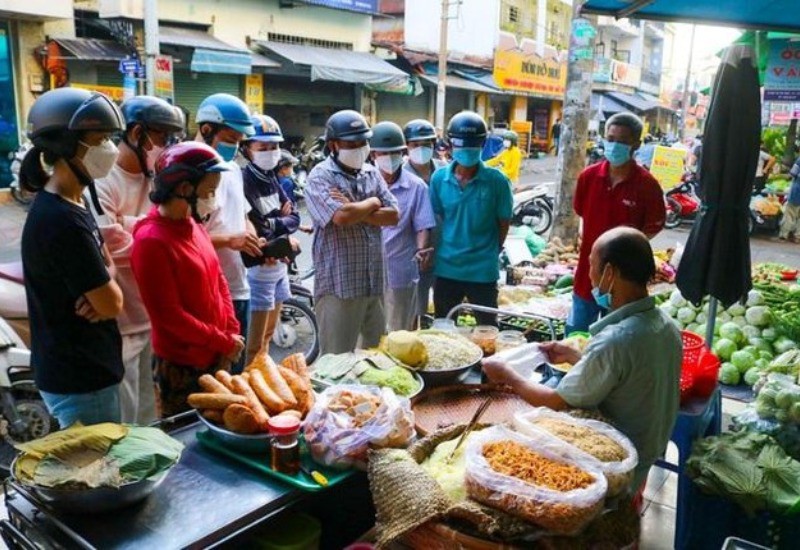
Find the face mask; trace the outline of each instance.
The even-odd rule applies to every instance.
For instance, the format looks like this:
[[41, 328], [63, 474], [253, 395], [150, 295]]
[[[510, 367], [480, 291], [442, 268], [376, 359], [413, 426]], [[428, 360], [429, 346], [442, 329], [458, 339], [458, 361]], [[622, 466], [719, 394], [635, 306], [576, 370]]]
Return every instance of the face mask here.
[[401, 167], [403, 160], [401, 154], [390, 154], [377, 157], [375, 159], [376, 164], [380, 171], [386, 174], [393, 174]]
[[200, 198], [196, 198], [196, 209], [197, 213], [204, 222], [217, 208], [216, 196], [214, 195], [204, 199]]
[[605, 141], [604, 146], [604, 155], [611, 165], [615, 167], [623, 165], [630, 160], [632, 147], [626, 144], [618, 142], [613, 142]]
[[252, 161], [256, 166], [265, 171], [270, 171], [276, 167], [281, 157], [281, 150], [271, 150], [269, 151], [260, 151], [252, 152]]
[[162, 153], [165, 147], [155, 145], [152, 141], [148, 135], [148, 140], [150, 141], [151, 149], [145, 151], [145, 161], [147, 169], [151, 174], [155, 174], [155, 163], [160, 154]]
[[433, 155], [433, 148], [428, 146], [422, 146], [409, 150], [409, 156], [411, 160], [414, 164], [421, 165], [427, 164], [431, 159]]
[[454, 161], [465, 167], [471, 167], [477, 165], [480, 161], [482, 149], [477, 147], [471, 148], [461, 147], [463, 148], [454, 148], [452, 153]]
[[[608, 310], [612, 310], [612, 297], [613, 281], [606, 293], [602, 293], [599, 286], [597, 287], [593, 287], [591, 292], [594, 299], [597, 304], [602, 308]], [[601, 274], [601, 283], [603, 277]], [[603, 274], [603, 276], [605, 272], [605, 268]]]
[[368, 144], [362, 147], [355, 149], [339, 149], [338, 154], [337, 152], [339, 162], [348, 167], [355, 170], [360, 170], [369, 157], [370, 149]]
[[215, 146], [215, 149], [226, 162], [234, 159], [238, 150], [238, 144], [219, 141]]
[[509, 140], [504, 140], [503, 142], [503, 146], [507, 149], [511, 147], [511, 141]]
[[89, 145], [81, 141], [82, 142], [78, 142], [88, 148], [82, 160], [82, 163], [86, 170], [88, 175], [93, 179], [105, 178], [108, 174], [115, 163], [119, 153], [118, 149], [110, 139], [106, 139], [99, 145]]

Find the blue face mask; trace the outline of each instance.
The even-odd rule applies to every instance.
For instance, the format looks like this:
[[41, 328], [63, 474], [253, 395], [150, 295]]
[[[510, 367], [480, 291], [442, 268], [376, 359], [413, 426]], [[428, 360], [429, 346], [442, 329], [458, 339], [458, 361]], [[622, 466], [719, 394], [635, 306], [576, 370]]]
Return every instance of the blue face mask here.
[[[593, 287], [591, 291], [593, 297], [598, 306], [606, 310], [612, 310], [612, 295], [613, 281], [608, 290], [605, 294], [600, 290], [599, 283], [597, 287]], [[603, 273], [605, 273], [605, 268]], [[602, 282], [602, 275], [601, 280]]]
[[610, 142], [606, 140], [604, 143], [604, 155], [611, 165], [615, 167], [623, 165], [630, 160], [632, 147], [626, 144], [618, 142]]
[[477, 147], [463, 147], [459, 148], [454, 148], [452, 154], [454, 161], [465, 167], [471, 167], [477, 165], [480, 161], [482, 149]]
[[226, 162], [234, 159], [238, 150], [238, 144], [220, 141], [215, 145], [215, 149]]

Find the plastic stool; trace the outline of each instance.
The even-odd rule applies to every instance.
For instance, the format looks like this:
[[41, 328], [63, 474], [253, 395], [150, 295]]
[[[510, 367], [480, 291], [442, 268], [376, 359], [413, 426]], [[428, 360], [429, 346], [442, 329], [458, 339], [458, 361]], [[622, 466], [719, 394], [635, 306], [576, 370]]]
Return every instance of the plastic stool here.
[[663, 459], [656, 461], [655, 465], [678, 474], [678, 482], [674, 547], [677, 550], [687, 549], [687, 527], [691, 512], [691, 480], [684, 472], [686, 462], [691, 453], [693, 443], [696, 439], [719, 434], [721, 430], [722, 409], [720, 391], [718, 387], [707, 400], [691, 400], [680, 408], [677, 420], [670, 439], [676, 445], [678, 452], [678, 463], [674, 464]]

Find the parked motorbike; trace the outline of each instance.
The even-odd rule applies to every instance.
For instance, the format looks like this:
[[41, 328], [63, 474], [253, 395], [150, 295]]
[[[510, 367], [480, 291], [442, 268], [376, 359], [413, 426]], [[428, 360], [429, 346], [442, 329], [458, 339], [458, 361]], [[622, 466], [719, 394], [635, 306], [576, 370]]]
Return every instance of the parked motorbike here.
[[700, 209], [701, 200], [697, 194], [697, 186], [691, 174], [684, 175], [682, 183], [668, 191], [665, 196], [666, 210], [666, 214], [665, 227], [671, 229], [677, 227], [684, 221], [693, 221]]
[[590, 149], [587, 155], [587, 166], [601, 162], [604, 158], [604, 147], [602, 141], [599, 141]]
[[[762, 191], [762, 193], [753, 195], [749, 209], [748, 229], [750, 234], [757, 232], [762, 232], [775, 233], [779, 230], [783, 215], [782, 209], [778, 213], [773, 215], [764, 214], [755, 207], [757, 200], [765, 198], [770, 194], [766, 191]], [[786, 194], [777, 194], [777, 197], [782, 207], [787, 199]]]
[[325, 155], [325, 143], [324, 136], [321, 135], [316, 137], [313, 144], [306, 151], [304, 147], [294, 155], [299, 159], [299, 163], [295, 168], [295, 174], [301, 194], [305, 187], [308, 173], [320, 162], [324, 161]]
[[14, 199], [21, 205], [26, 206], [31, 204], [36, 195], [26, 190], [21, 186], [19, 176], [22, 162], [28, 151], [32, 148], [32, 144], [24, 141], [16, 151], [9, 153], [10, 167], [10, 171], [12, 175], [12, 180], [10, 184], [10, 191]]
[[530, 189], [514, 194], [514, 203], [511, 224], [517, 226], [524, 225], [528, 226], [537, 234], [541, 235], [546, 233], [551, 228], [553, 220], [554, 201], [552, 196], [548, 192], [550, 188], [550, 184], [541, 184]]
[[313, 309], [314, 303], [313, 292], [302, 283], [312, 277], [314, 273], [313, 268], [302, 275], [295, 270], [290, 273], [290, 288], [292, 296], [282, 304], [281, 313], [273, 335], [269, 355], [278, 363], [284, 358], [295, 353], [303, 353], [308, 364], [315, 360], [319, 353], [319, 331], [316, 317]]

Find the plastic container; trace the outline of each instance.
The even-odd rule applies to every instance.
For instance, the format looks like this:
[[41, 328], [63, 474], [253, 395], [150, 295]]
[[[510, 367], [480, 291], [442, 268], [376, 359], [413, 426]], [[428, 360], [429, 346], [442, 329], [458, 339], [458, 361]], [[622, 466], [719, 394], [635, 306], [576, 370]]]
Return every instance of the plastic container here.
[[276, 520], [263, 528], [252, 539], [253, 546], [261, 550], [317, 550], [319, 547], [322, 528], [320, 522], [312, 516], [298, 512], [293, 512], [280, 515]]
[[485, 356], [489, 356], [495, 353], [496, 349], [496, 343], [499, 332], [497, 327], [489, 325], [479, 325], [474, 328], [471, 335], [472, 341], [482, 349]]
[[686, 331], [681, 331], [681, 335], [683, 346], [683, 359], [682, 370], [693, 370], [700, 358], [701, 353], [705, 347], [705, 341], [703, 337], [692, 332]]
[[300, 420], [294, 416], [286, 415], [279, 415], [270, 418], [268, 422], [269, 432], [273, 437], [271, 441], [271, 469], [284, 474], [293, 475], [300, 471], [300, 451], [298, 438], [300, 426]]
[[497, 335], [495, 347], [495, 352], [499, 352], [508, 349], [514, 348], [528, 343], [522, 331], [514, 330], [502, 330]]
[[434, 330], [447, 331], [451, 332], [456, 330], [456, 325], [454, 319], [442, 318], [435, 318], [430, 328]]

